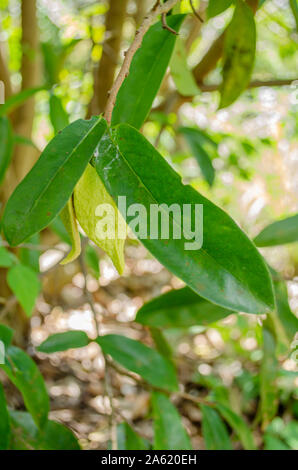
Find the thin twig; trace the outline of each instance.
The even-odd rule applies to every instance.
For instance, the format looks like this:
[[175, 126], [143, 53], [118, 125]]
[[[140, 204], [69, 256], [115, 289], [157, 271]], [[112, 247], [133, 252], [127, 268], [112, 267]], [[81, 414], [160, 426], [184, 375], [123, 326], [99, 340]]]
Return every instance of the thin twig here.
[[114, 83], [110, 92], [104, 116], [108, 123], [111, 124], [112, 113], [116, 100], [117, 95], [120, 88], [124, 80], [128, 76], [132, 60], [136, 52], [142, 44], [143, 38], [146, 33], [149, 29], [153, 21], [157, 16], [167, 12], [172, 9], [179, 0], [167, 0], [164, 4], [160, 4], [158, 0], [151, 10], [145, 18], [142, 24], [138, 30], [137, 30], [135, 38], [131, 45], [127, 51], [122, 65], [118, 75]]
[[163, 13], [162, 16], [162, 27], [170, 32], [175, 35], [178, 35], [178, 32], [176, 31], [167, 24], [167, 22], [166, 17], [167, 19], [166, 13]]
[[[109, 418], [109, 425], [111, 442], [112, 446], [112, 450], [117, 450], [117, 429], [116, 425], [114, 405], [113, 400], [113, 393], [110, 374], [109, 367], [109, 363], [106, 354], [102, 351], [103, 356], [105, 361], [105, 365], [104, 384], [105, 394], [108, 399], [111, 411]], [[90, 307], [93, 317], [94, 325], [98, 336], [101, 336], [102, 332], [101, 332], [99, 324], [97, 320], [97, 316], [95, 306], [92, 295], [89, 291], [87, 287], [87, 269], [84, 256], [86, 247], [88, 240], [86, 237], [82, 239], [82, 249], [81, 253], [79, 257], [79, 261], [81, 269], [84, 279], [84, 293], [87, 301]]]
[[194, 15], [198, 18], [201, 23], [205, 22], [204, 21], [200, 15], [196, 10], [193, 4], [193, 1], [191, 0], [189, 0], [190, 5]]

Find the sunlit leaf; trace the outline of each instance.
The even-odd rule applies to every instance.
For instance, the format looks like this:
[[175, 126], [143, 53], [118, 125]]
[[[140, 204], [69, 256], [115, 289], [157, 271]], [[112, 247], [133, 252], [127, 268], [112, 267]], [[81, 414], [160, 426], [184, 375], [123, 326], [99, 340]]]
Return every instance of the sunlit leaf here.
[[23, 308], [28, 317], [30, 317], [32, 313], [35, 303], [41, 289], [41, 285], [36, 272], [30, 268], [21, 264], [17, 264], [10, 269], [7, 275], [7, 281], [10, 288], [17, 298], [19, 302]]
[[73, 196], [71, 196], [63, 210], [60, 212], [60, 217], [65, 227], [71, 241], [71, 246], [72, 246], [71, 250], [66, 257], [62, 260], [60, 264], [64, 265], [73, 261], [80, 255], [81, 251], [81, 241], [79, 232], [77, 222], [75, 215], [74, 208]]
[[257, 246], [262, 247], [280, 245], [286, 244], [298, 241], [298, 214], [292, 216], [279, 221], [274, 222], [266, 227], [255, 237], [254, 241]]
[[193, 75], [187, 64], [186, 51], [183, 42], [180, 38], [177, 38], [173, 54], [170, 62], [170, 66], [171, 74], [176, 85], [177, 89], [182, 96], [194, 96], [200, 93], [200, 90], [197, 85]]

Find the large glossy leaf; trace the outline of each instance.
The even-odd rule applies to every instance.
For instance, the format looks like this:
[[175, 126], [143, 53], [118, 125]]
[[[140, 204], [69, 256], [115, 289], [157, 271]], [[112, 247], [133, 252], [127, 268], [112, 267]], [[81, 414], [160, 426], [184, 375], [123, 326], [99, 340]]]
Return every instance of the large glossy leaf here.
[[152, 395], [152, 401], [154, 425], [154, 450], [192, 450], [190, 440], [182, 424], [181, 418], [176, 408], [170, 401], [168, 397], [163, 394], [155, 391]]
[[10, 437], [10, 424], [8, 412], [6, 402], [4, 391], [1, 382], [0, 384], [0, 450], [5, 450], [8, 448]]
[[257, 246], [262, 247], [270, 246], [281, 245], [298, 241], [298, 214], [273, 223], [264, 228], [255, 238], [254, 241]]
[[109, 354], [112, 358], [124, 367], [138, 374], [142, 377], [149, 383], [154, 386], [165, 390], [176, 391], [178, 387], [176, 373], [172, 363], [159, 354], [158, 352], [139, 342], [123, 336], [117, 335], [106, 335], [98, 338], [96, 340], [101, 347], [105, 354]]
[[210, 0], [208, 1], [207, 14], [208, 18], [211, 18], [217, 16], [228, 8], [233, 4], [233, 0]]
[[225, 425], [221, 418], [216, 410], [206, 405], [201, 405], [202, 415], [202, 430], [205, 443], [207, 450], [231, 450], [232, 448], [231, 442]]
[[7, 275], [7, 281], [10, 288], [17, 298], [19, 302], [23, 308], [28, 317], [30, 317], [32, 313], [35, 303], [41, 289], [41, 285], [36, 272], [30, 268], [21, 264], [17, 264], [10, 269]]
[[[163, 29], [161, 21], [151, 27], [144, 37], [141, 47], [134, 56], [130, 69], [130, 73], [124, 81], [118, 93], [115, 106], [113, 111], [112, 120], [113, 125], [123, 122], [128, 123], [139, 129], [145, 120], [151, 108], [155, 97], [159, 89], [169, 63], [175, 44], [176, 36], [167, 30]], [[174, 15], [167, 18], [168, 25], [172, 28], [178, 31], [183, 21], [185, 15]]]
[[179, 38], [177, 38], [173, 54], [170, 63], [170, 68], [172, 77], [179, 92], [182, 96], [194, 96], [200, 93], [200, 89], [198, 87], [194, 78], [193, 74], [189, 68], [187, 62], [187, 53], [183, 41]]
[[[13, 139], [12, 128], [9, 120], [5, 117], [0, 117], [0, 143], [1, 141], [0, 148], [0, 185], [2, 182], [4, 177], [12, 156], [13, 144]], [[0, 108], [4, 105], [1, 105], [0, 107]]]
[[214, 179], [215, 175], [215, 171], [212, 164], [212, 161], [209, 155], [208, 151], [204, 145], [204, 139], [202, 138], [202, 134], [199, 130], [187, 127], [183, 127], [178, 130], [184, 135], [184, 136], [194, 156], [197, 161], [203, 175], [206, 181], [212, 186]]
[[236, 6], [232, 20], [226, 31], [225, 38], [223, 60], [223, 82], [220, 90], [221, 96], [219, 108], [223, 108], [232, 104], [246, 88], [249, 83], [253, 68], [256, 48], [256, 27], [253, 13], [250, 7], [242, 0], [236, 0]]
[[117, 427], [117, 438], [118, 450], [147, 450], [150, 445], [148, 441], [146, 441], [135, 432], [126, 422], [121, 422]]
[[[233, 310], [251, 313], [262, 313], [270, 311], [274, 305], [271, 279], [262, 257], [248, 238], [228, 215], [191, 187], [182, 184], [181, 179], [155, 149], [138, 131], [127, 125], [121, 124], [114, 129], [111, 134], [106, 134], [100, 143], [98, 154], [92, 161], [96, 168], [108, 191], [117, 202], [118, 196], [126, 196], [126, 208], [136, 203], [143, 204], [142, 212], [146, 212], [141, 221], [147, 223], [147, 227], [151, 227], [150, 213], [152, 208], [164, 204], [161, 209], [162, 215], [169, 218], [171, 231], [169, 239], [149, 237], [150, 233], [142, 237], [141, 241], [157, 259], [201, 296], [213, 302]], [[195, 211], [200, 203], [203, 207], [203, 245], [199, 250], [200, 241], [194, 246], [184, 245], [194, 238], [184, 223], [180, 239], [173, 238], [173, 229], [181, 228], [181, 218], [172, 214], [168, 208], [173, 204], [178, 204], [182, 213], [185, 203], [191, 208], [191, 219], [195, 220]], [[134, 232], [138, 235], [138, 227], [134, 226], [139, 209], [131, 217], [122, 203], [119, 208]], [[199, 215], [196, 222], [202, 222]], [[198, 227], [196, 234], [200, 240]]]
[[276, 355], [276, 342], [274, 336], [266, 324], [263, 328], [263, 355], [260, 373], [260, 412], [262, 423], [262, 428], [265, 429], [275, 415], [277, 410], [278, 402], [278, 393], [276, 381], [277, 379], [277, 369], [278, 365]]
[[[124, 269], [124, 247], [126, 235], [126, 224], [118, 210], [116, 205], [102, 182], [95, 169], [89, 164], [75, 188], [74, 195], [74, 206], [77, 219], [85, 233], [94, 243], [105, 251], [110, 257], [119, 273], [122, 274]], [[117, 236], [119, 231], [121, 231], [121, 236]], [[108, 231], [111, 231], [110, 236]], [[111, 211], [107, 210], [108, 207]]]
[[36, 364], [25, 352], [18, 348], [10, 345], [6, 350], [5, 364], [1, 366], [12, 382], [19, 390], [23, 397], [25, 405], [39, 428], [43, 427], [47, 421], [49, 409], [49, 399], [43, 378]]
[[97, 116], [88, 121], [78, 120], [71, 124], [53, 139], [45, 149], [37, 162], [29, 173], [18, 186], [7, 203], [3, 219], [3, 226], [6, 237], [11, 245], [16, 245], [22, 242], [35, 233], [46, 227], [64, 207], [70, 197], [77, 182], [81, 176], [94, 152], [97, 145], [103, 134], [106, 127], [106, 122]]
[[137, 322], [147, 325], [162, 328], [177, 328], [175, 327], [185, 328], [196, 325], [206, 325], [219, 320], [231, 314], [232, 312], [208, 301], [198, 295], [188, 287], [168, 292], [152, 300], [143, 306], [138, 312], [136, 318]]
[[215, 406], [221, 415], [230, 426], [236, 433], [241, 441], [245, 450], [252, 450], [256, 449], [256, 447], [252, 433], [249, 426], [240, 415], [236, 414], [231, 408], [219, 403]]
[[83, 331], [69, 331], [67, 332], [54, 334], [48, 337], [41, 345], [37, 347], [37, 350], [44, 353], [52, 353], [60, 351], [64, 351], [73, 348], [79, 348], [87, 346], [89, 344], [89, 340], [87, 334]]
[[79, 450], [80, 448], [77, 440], [71, 431], [60, 423], [48, 420], [43, 430], [39, 430], [36, 426], [30, 414], [25, 412], [10, 410], [10, 416], [12, 428], [12, 450]]

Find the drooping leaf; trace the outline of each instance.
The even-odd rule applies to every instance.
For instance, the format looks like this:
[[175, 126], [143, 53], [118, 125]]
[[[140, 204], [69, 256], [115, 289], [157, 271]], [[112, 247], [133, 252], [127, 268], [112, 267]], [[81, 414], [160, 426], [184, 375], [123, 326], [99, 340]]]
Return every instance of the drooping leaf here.
[[202, 135], [198, 130], [186, 127], [183, 127], [179, 129], [184, 136], [198, 164], [205, 179], [211, 187], [214, 180], [215, 175], [215, 171], [213, 166], [212, 161], [202, 141]]
[[151, 444], [147, 441], [146, 441], [135, 432], [126, 422], [121, 422], [117, 427], [117, 438], [118, 450], [147, 450]]
[[6, 373], [14, 385], [18, 388], [22, 395], [24, 400], [25, 406], [32, 416], [37, 426], [41, 428], [44, 426], [47, 420], [49, 409], [49, 399], [43, 377], [34, 361], [22, 350], [14, 346], [9, 346], [6, 350], [5, 364], [0, 366]]
[[[16, 261], [17, 260], [14, 254], [5, 249], [3, 246], [0, 246], [0, 267], [4, 267], [7, 268], [12, 266]], [[1, 240], [0, 243], [1, 245]]]
[[42, 430], [39, 430], [36, 426], [30, 414], [26, 412], [9, 410], [12, 428], [12, 450], [78, 450], [81, 448], [71, 430], [59, 423], [54, 421], [48, 421]]
[[36, 233], [28, 239], [27, 243], [32, 244], [32, 248], [21, 248], [19, 254], [19, 258], [22, 264], [30, 268], [35, 272], [39, 272], [39, 262], [40, 250], [36, 249], [34, 249], [34, 246], [36, 246], [40, 244], [40, 237], [39, 233]]
[[59, 214], [52, 222], [51, 221], [50, 227], [53, 231], [61, 240], [62, 241], [71, 246], [72, 244], [71, 239], [64, 225], [60, 216]]
[[15, 110], [16, 108], [20, 106], [27, 100], [32, 97], [37, 93], [40, 91], [46, 90], [48, 88], [44, 86], [39, 86], [41, 87], [36, 87], [23, 90], [6, 100], [4, 104], [0, 106], [0, 116], [3, 116], [8, 114]]
[[10, 269], [7, 275], [7, 281], [10, 288], [17, 298], [19, 302], [23, 308], [28, 317], [30, 317], [32, 313], [36, 300], [41, 288], [41, 285], [36, 272], [35, 272], [30, 268], [21, 264], [17, 264]]
[[261, 247], [281, 245], [290, 243], [298, 241], [298, 214], [292, 216], [279, 221], [274, 222], [266, 227], [255, 237], [254, 242], [257, 246]]
[[1, 382], [0, 385], [0, 450], [4, 450], [8, 449], [10, 438], [10, 425], [9, 416], [6, 403], [6, 400], [3, 388]]
[[[228, 215], [191, 187], [182, 184], [181, 179], [155, 149], [138, 131], [127, 125], [121, 124], [114, 129], [110, 135], [106, 134], [100, 143], [97, 155], [92, 161], [107, 190], [116, 202], [119, 195], [127, 197], [124, 206], [122, 197], [118, 208], [141, 241], [157, 259], [201, 296], [226, 308], [251, 313], [263, 313], [271, 310], [274, 306], [271, 279], [262, 257], [248, 238]], [[152, 208], [160, 208], [164, 220], [169, 219], [169, 236], [160, 239], [160, 233], [151, 237], [150, 228], [158, 229], [151, 214]], [[191, 217], [181, 224], [181, 214], [185, 209], [185, 204], [190, 210]], [[191, 219], [197, 222], [196, 237], [188, 226]], [[139, 233], [140, 222], [146, 228], [144, 236]], [[173, 236], [173, 230], [182, 232], [180, 238]], [[173, 211], [172, 204], [178, 205], [178, 211]], [[142, 208], [131, 206], [136, 203], [142, 204]], [[130, 212], [125, 209], [130, 207]]]
[[286, 349], [288, 349], [294, 337], [298, 330], [298, 320], [294, 313], [292, 312], [289, 304], [288, 297], [287, 286], [283, 280], [274, 280], [274, 289], [276, 300], [276, 310], [273, 311], [271, 315], [275, 328], [277, 338], [283, 343], [285, 344]]
[[225, 425], [219, 415], [217, 411], [209, 406], [205, 405], [201, 405], [202, 417], [202, 430], [205, 443], [207, 450], [231, 450], [232, 448], [231, 442]]
[[0, 341], [2, 341], [5, 347], [7, 347], [11, 344], [13, 336], [13, 331], [10, 327], [6, 326], [8, 325], [0, 324]]
[[265, 429], [275, 415], [277, 410], [278, 400], [278, 393], [276, 381], [277, 377], [277, 367], [278, 365], [276, 355], [276, 341], [271, 331], [264, 324], [263, 329], [263, 355], [260, 373], [260, 412], [262, 423], [262, 429]]
[[92, 275], [97, 279], [99, 278], [100, 274], [99, 261], [99, 257], [97, 252], [95, 248], [90, 244], [88, 244], [85, 250], [85, 256], [86, 262], [91, 271]]
[[249, 426], [240, 415], [236, 414], [232, 409], [220, 403], [219, 402], [216, 406], [218, 411], [225, 420], [236, 433], [241, 441], [244, 449], [248, 450], [252, 450], [256, 449], [256, 445], [254, 441], [254, 438]]
[[37, 347], [37, 350], [44, 353], [51, 353], [63, 351], [74, 348], [79, 348], [87, 346], [89, 344], [89, 340], [87, 334], [83, 331], [66, 331], [68, 332], [59, 333], [51, 335], [42, 343]]
[[63, 210], [60, 212], [60, 217], [65, 227], [71, 241], [71, 246], [72, 246], [71, 250], [66, 257], [62, 260], [60, 264], [64, 265], [73, 261], [80, 255], [81, 251], [81, 241], [77, 223], [74, 210], [74, 205], [73, 196], [71, 196]]
[[[112, 126], [121, 123], [126, 123], [130, 124], [136, 128], [140, 128], [145, 120], [152, 106], [152, 104], [159, 89], [169, 63], [174, 48], [176, 37], [174, 34], [162, 28], [162, 23], [158, 22], [152, 26], [145, 35], [141, 46], [134, 56], [130, 69], [130, 73], [124, 81], [118, 93], [112, 117]], [[184, 19], [185, 15], [174, 15], [167, 18], [167, 22], [170, 27], [178, 31]]]
[[172, 77], [179, 93], [183, 96], [194, 96], [200, 93], [200, 90], [197, 85], [193, 75], [187, 64], [187, 54], [184, 45], [183, 41], [179, 38], [177, 38], [173, 54], [170, 63], [170, 68]]
[[49, 101], [50, 113], [50, 119], [54, 129], [55, 134], [57, 134], [69, 125], [69, 120], [68, 115], [66, 111], [63, 106], [61, 99], [57, 96], [52, 93], [51, 93]]
[[136, 321], [146, 325], [162, 328], [185, 328], [196, 325], [206, 325], [224, 318], [232, 313], [232, 312], [210, 302], [199, 296], [191, 288], [185, 287], [184, 288], [168, 292], [152, 300], [141, 307], [136, 316]]
[[106, 127], [106, 122], [97, 116], [88, 121], [78, 120], [71, 124], [55, 137], [48, 145], [33, 168], [18, 186], [7, 203], [3, 219], [3, 228], [7, 239], [11, 245], [17, 245], [25, 240], [30, 236], [46, 227], [64, 207], [70, 197], [77, 182], [81, 176], [94, 152], [97, 145], [103, 134]]
[[207, 12], [207, 16], [208, 18], [212, 18], [220, 14], [227, 9], [233, 4], [233, 0], [209, 0], [208, 3]]
[[154, 425], [154, 450], [192, 450], [190, 440], [182, 424], [181, 418], [176, 408], [170, 401], [168, 397], [162, 393], [154, 392], [152, 395], [152, 401]]
[[[0, 143], [1, 141], [0, 148], [0, 184], [1, 184], [5, 175], [7, 169], [11, 160], [13, 147], [13, 139], [12, 128], [9, 120], [5, 117], [0, 117]], [[1, 105], [0, 109], [5, 105]]]
[[248, 86], [252, 72], [254, 63], [256, 47], [256, 27], [253, 13], [250, 7], [242, 0], [236, 0], [236, 5], [233, 17], [231, 22], [227, 29], [225, 36], [223, 60], [223, 81], [220, 90], [221, 98], [219, 108], [223, 108], [232, 104]]
[[[126, 225], [113, 200], [107, 191], [96, 171], [91, 165], [88, 165], [84, 173], [75, 188], [74, 195], [74, 206], [77, 219], [88, 238], [105, 251], [110, 257], [119, 273], [122, 274], [124, 269], [124, 247], [126, 235]], [[119, 230], [122, 234], [119, 236]]]
[[159, 388], [172, 391], [176, 391], [178, 387], [176, 373], [172, 363], [159, 354], [158, 352], [139, 342], [123, 336], [117, 335], [106, 335], [98, 338], [96, 340], [103, 350], [105, 354], [108, 354], [117, 362], [127, 369], [140, 375], [145, 380], [152, 385]]

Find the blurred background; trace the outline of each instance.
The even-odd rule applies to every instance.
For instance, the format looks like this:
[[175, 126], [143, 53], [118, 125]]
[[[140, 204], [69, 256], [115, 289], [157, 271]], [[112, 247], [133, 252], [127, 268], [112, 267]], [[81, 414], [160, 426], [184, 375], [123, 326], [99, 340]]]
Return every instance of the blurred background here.
[[[297, 138], [298, 74], [297, 24], [288, 0], [267, 0], [259, 3], [256, 19], [258, 36], [256, 61], [251, 87], [229, 108], [218, 111], [221, 66], [220, 53], [210, 69], [200, 74], [204, 59], [231, 19], [233, 7], [211, 18], [205, 1], [193, 2], [203, 19], [203, 24], [193, 14], [187, 17], [180, 36], [185, 40], [188, 65], [195, 70], [200, 91], [193, 99], [179, 95], [169, 73], [165, 78], [151, 114], [143, 127], [143, 133], [152, 142], [183, 179], [230, 214], [252, 239], [267, 225], [282, 217], [298, 212], [298, 142]], [[126, 241], [124, 275], [120, 277], [107, 255], [88, 240], [78, 261], [62, 267], [59, 262], [69, 250], [68, 236], [58, 218], [51, 226], [14, 253], [40, 277], [42, 289], [29, 319], [7, 287], [5, 266], [0, 270], [1, 321], [15, 329], [15, 342], [34, 357], [46, 381], [51, 400], [51, 417], [72, 428], [84, 449], [107, 449], [111, 408], [104, 389], [105, 364], [98, 345], [93, 343], [84, 348], [48, 356], [33, 349], [51, 334], [71, 330], [85, 330], [92, 339], [95, 335], [90, 297], [102, 332], [122, 334], [152, 346], [154, 342], [148, 328], [134, 322], [137, 311], [148, 300], [183, 284], [154, 259], [137, 240], [130, 238]], [[86, 0], [24, 0], [0, 0], [0, 80], [4, 81], [7, 99], [22, 90], [43, 87], [10, 115], [15, 137], [13, 160], [1, 185], [1, 211], [15, 186], [27, 173], [56, 131], [51, 115], [54, 106], [58, 107], [62, 120], [73, 120], [103, 112], [109, 89], [138, 26], [153, 2], [145, 0], [90, 1]], [[178, 366], [180, 383], [184, 391], [205, 397], [210, 395], [227, 403], [249, 423], [259, 448], [298, 448], [297, 357], [294, 343], [278, 345], [278, 373], [276, 383], [277, 408], [265, 433], [257, 414], [260, 394], [259, 373], [263, 355], [261, 335], [263, 318], [239, 313], [211, 325], [163, 330]], [[143, 389], [131, 378], [111, 370], [111, 379], [117, 423], [126, 419], [143, 437], [152, 438], [149, 392]], [[298, 244], [292, 244], [260, 249], [268, 262], [286, 282], [290, 310], [298, 316]], [[212, 186], [205, 180], [197, 161], [178, 130], [180, 126], [195, 126], [202, 134], [215, 174]], [[175, 402], [196, 449], [204, 448], [201, 427], [201, 412], [196, 405], [179, 397]], [[9, 403], [15, 410], [23, 407], [21, 396], [0, 371], [0, 377], [5, 386]], [[182, 11], [191, 12], [189, 2], [182, 0]], [[233, 448], [241, 448], [241, 443], [235, 438]]]

